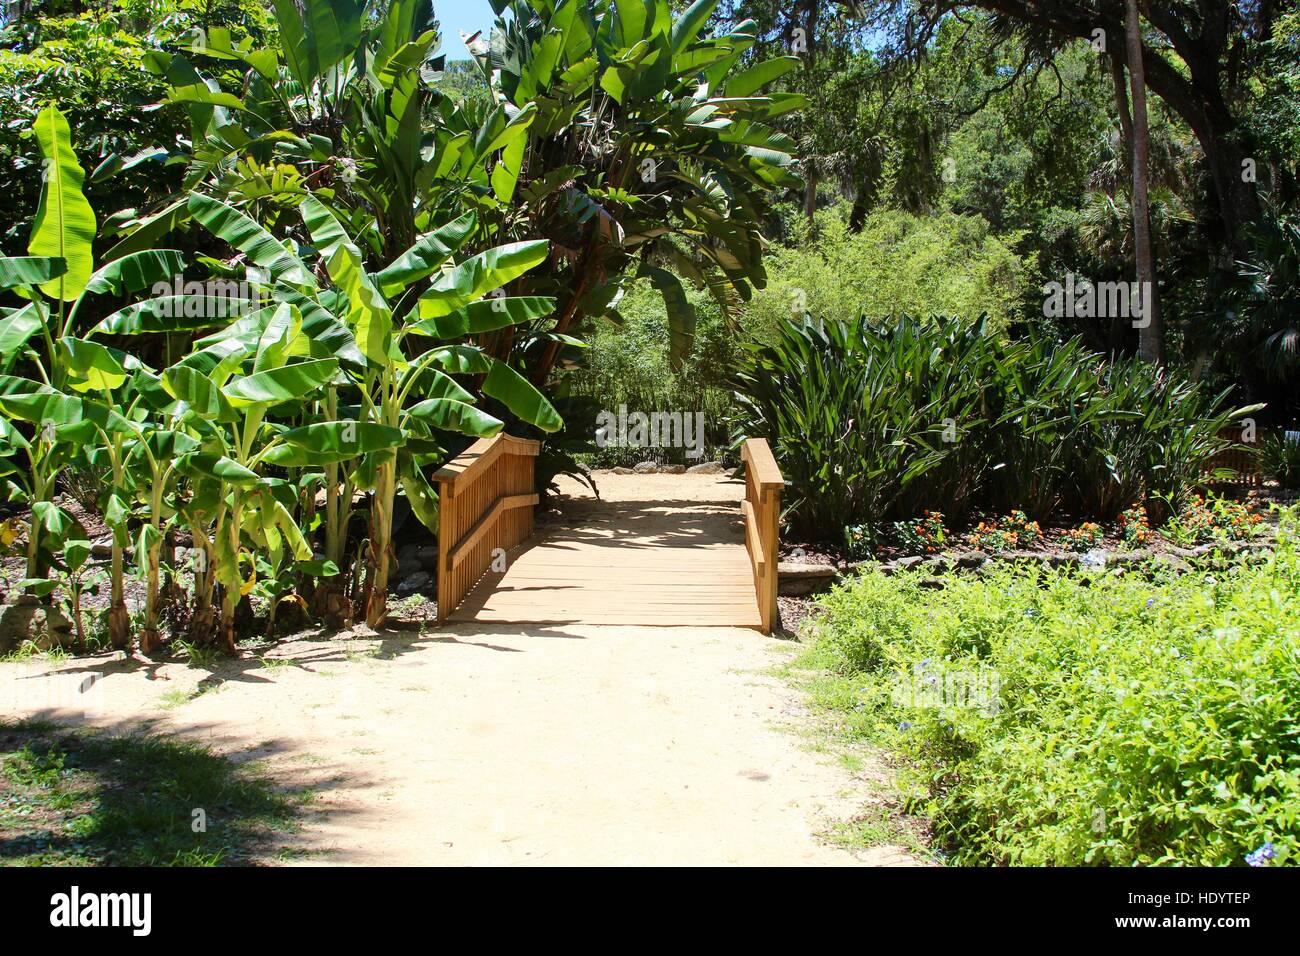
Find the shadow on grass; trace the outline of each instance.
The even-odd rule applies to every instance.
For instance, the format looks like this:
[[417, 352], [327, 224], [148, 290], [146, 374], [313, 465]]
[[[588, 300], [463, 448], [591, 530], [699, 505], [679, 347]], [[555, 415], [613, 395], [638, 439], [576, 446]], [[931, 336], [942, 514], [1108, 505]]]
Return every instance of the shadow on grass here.
[[0, 723], [0, 865], [75, 865], [208, 866], [253, 863], [258, 849], [272, 832], [293, 830], [303, 795], [284, 793], [254, 769], [234, 763], [200, 745], [163, 736], [68, 727], [37, 720]]

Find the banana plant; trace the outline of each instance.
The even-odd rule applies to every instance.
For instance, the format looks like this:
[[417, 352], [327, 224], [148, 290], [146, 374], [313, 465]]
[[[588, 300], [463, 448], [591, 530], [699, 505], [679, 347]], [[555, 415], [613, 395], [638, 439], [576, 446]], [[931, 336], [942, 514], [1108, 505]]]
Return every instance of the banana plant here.
[[697, 0], [683, 10], [666, 0], [492, 0], [498, 18], [489, 36], [468, 42], [498, 105], [499, 120], [529, 108], [536, 110], [525, 137], [504, 150], [485, 183], [503, 234], [550, 237], [561, 256], [554, 271], [530, 277], [525, 290], [559, 297], [555, 321], [495, 336], [490, 348], [500, 357], [521, 349], [536, 382], [541, 382], [570, 343], [565, 336], [583, 320], [608, 316], [617, 323], [616, 300], [631, 279], [646, 279], [662, 294], [669, 323], [671, 356], [679, 361], [691, 347], [696, 319], [682, 287], [682, 279], [709, 290], [727, 316], [767, 281], [762, 262], [762, 201], [771, 188], [794, 186], [793, 141], [770, 125], [770, 120], [806, 104], [802, 95], [764, 90], [800, 64], [797, 56], [779, 57], [752, 64], [746, 53], [756, 40], [757, 24], [748, 19], [711, 36], [706, 29], [718, 0]]
[[[105, 518], [113, 533], [109, 633], [115, 647], [129, 647], [130, 629], [122, 581], [126, 511], [119, 494], [123, 480], [123, 444], [132, 431], [122, 416], [105, 410], [116, 403], [113, 394], [139, 362], [75, 334], [82, 305], [93, 295], [124, 296], [181, 273], [184, 259], [176, 250], [143, 250], [95, 268], [92, 244], [96, 229], [96, 218], [83, 193], [84, 173], [77, 161], [67, 120], [52, 103], [39, 112], [32, 129], [43, 156], [43, 180], [40, 203], [29, 243], [29, 256], [0, 259], [0, 289], [6, 289], [27, 304], [6, 311], [0, 319], [0, 366], [10, 370], [23, 358], [35, 369], [39, 382], [6, 376], [6, 413], [33, 426], [30, 438], [9, 425], [5, 439], [10, 450], [26, 453], [31, 477], [21, 492], [32, 508], [28, 556], [28, 579], [43, 577], [41, 535], [53, 535], [50, 544], [57, 546], [66, 513], [53, 505], [54, 474], [76, 457], [106, 453], [114, 482], [105, 492]], [[95, 392], [105, 404], [86, 401], [71, 393]], [[37, 338], [44, 347], [38, 351], [29, 346]]]
[[309, 196], [302, 204], [303, 219], [331, 281], [347, 305], [342, 318], [355, 337], [366, 365], [349, 376], [360, 399], [356, 424], [341, 421], [317, 423], [284, 434], [292, 447], [271, 457], [278, 464], [322, 464], [364, 451], [352, 477], [356, 486], [371, 490], [368, 576], [363, 598], [365, 621], [375, 628], [386, 618], [388, 579], [392, 562], [392, 505], [399, 485], [420, 520], [437, 532], [436, 497], [422, 471], [425, 466], [442, 463], [447, 458], [446, 433], [478, 437], [499, 433], [504, 422], [478, 407], [478, 398], [452, 376], [476, 376], [483, 395], [502, 403], [511, 413], [545, 431], [555, 431], [562, 424], [551, 403], [516, 371], [462, 339], [542, 316], [554, 307], [553, 299], [491, 295], [547, 259], [547, 243], [541, 241], [507, 244], [452, 263], [475, 227], [475, 215], [468, 213], [418, 238], [412, 246], [378, 272], [367, 271], [360, 250], [337, 217], [321, 200]]
[[297, 307], [284, 303], [261, 310], [266, 326], [254, 342], [233, 333], [195, 352], [161, 374], [162, 389], [184, 406], [179, 418], [191, 430], [199, 448], [176, 458], [176, 469], [193, 483], [192, 499], [177, 508], [191, 524], [196, 546], [213, 573], [199, 588], [219, 584], [222, 590], [217, 630], [218, 641], [232, 654], [236, 653], [234, 618], [239, 599], [256, 585], [255, 548], [276, 552], [284, 546], [299, 560], [310, 560], [312, 550], [285, 503], [283, 479], [266, 475], [264, 460], [283, 441], [268, 414], [276, 407], [295, 404], [314, 394], [338, 374], [338, 359], [311, 359], [311, 345]]
[[[140, 649], [146, 656], [154, 654], [162, 646], [159, 624], [163, 542], [177, 512], [174, 503], [178, 459], [199, 450], [200, 441], [181, 430], [166, 427], [168, 421], [147, 414], [137, 425], [137, 435], [126, 447], [125, 470], [137, 499], [143, 499], [144, 514], [135, 543], [136, 562], [146, 585], [145, 601], [139, 636]], [[161, 388], [160, 379], [149, 377]]]

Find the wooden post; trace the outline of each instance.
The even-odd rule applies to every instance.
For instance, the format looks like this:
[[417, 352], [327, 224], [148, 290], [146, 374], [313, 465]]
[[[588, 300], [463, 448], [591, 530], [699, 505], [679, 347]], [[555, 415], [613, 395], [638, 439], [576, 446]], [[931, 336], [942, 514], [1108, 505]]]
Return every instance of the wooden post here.
[[766, 439], [747, 439], [742, 448], [746, 477], [746, 498], [742, 505], [746, 528], [746, 543], [754, 573], [755, 591], [763, 633], [771, 633], [778, 618], [778, 587], [780, 499], [784, 481]]

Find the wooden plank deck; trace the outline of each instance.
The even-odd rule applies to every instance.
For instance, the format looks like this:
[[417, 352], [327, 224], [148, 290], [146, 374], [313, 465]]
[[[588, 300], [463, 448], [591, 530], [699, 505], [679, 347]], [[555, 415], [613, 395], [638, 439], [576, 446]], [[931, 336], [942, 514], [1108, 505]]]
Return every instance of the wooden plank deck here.
[[571, 482], [562, 487], [572, 495], [557, 518], [539, 522], [536, 536], [509, 555], [505, 573], [488, 572], [447, 619], [451, 622], [563, 624], [725, 626], [758, 628], [762, 626], [739, 505], [745, 484], [720, 477], [706, 484], [697, 479], [686, 483], [678, 475], [624, 476], [596, 477], [603, 494], [616, 493], [620, 500], [598, 501]]

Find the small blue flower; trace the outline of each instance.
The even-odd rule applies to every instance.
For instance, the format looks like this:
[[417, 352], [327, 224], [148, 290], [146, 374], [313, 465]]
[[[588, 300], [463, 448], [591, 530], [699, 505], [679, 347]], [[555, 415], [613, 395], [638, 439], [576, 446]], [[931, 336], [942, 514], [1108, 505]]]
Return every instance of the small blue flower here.
[[1156, 598], [1152, 597], [1147, 600], [1145, 606], [1148, 608], [1152, 607], [1156, 602]]
[[903, 731], [909, 730], [912, 726], [911, 722], [907, 721], [903, 721], [898, 724], [898, 730]]
[[1264, 866], [1266, 861], [1274, 859], [1276, 856], [1274, 846], [1271, 841], [1267, 841], [1254, 851], [1245, 856], [1245, 860], [1250, 867], [1260, 867]]

